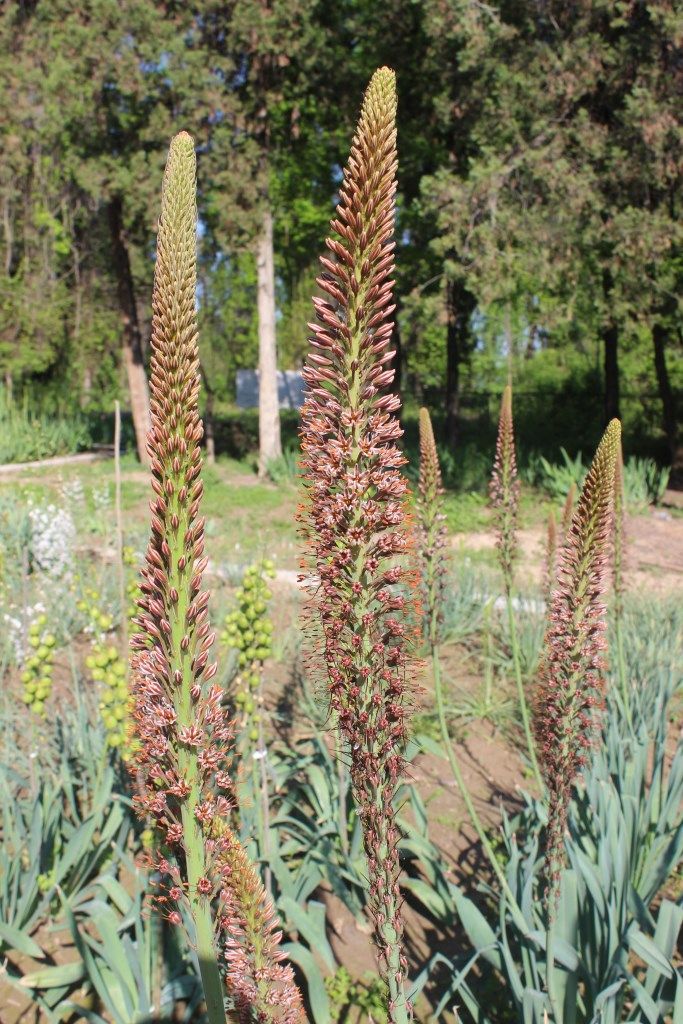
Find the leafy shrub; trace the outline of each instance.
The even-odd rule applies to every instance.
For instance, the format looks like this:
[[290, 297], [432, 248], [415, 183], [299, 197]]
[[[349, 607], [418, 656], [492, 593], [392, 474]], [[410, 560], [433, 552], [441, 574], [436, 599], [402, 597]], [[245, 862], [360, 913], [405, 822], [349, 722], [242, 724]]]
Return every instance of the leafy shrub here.
[[[530, 455], [527, 461], [524, 474], [528, 482], [545, 490], [549, 496], [559, 502], [564, 500], [572, 484], [580, 492], [587, 469], [580, 451], [573, 459], [564, 448], [560, 447], [562, 459], [559, 463], [550, 462], [543, 456]], [[653, 459], [647, 458], [631, 457], [625, 461], [623, 478], [626, 504], [631, 510], [635, 511], [660, 502], [668, 485], [669, 469], [658, 465]]]
[[59, 455], [71, 454], [88, 448], [93, 443], [86, 419], [77, 415], [50, 417], [31, 411], [26, 403], [21, 408], [4, 396], [0, 401], [0, 464], [33, 461]]
[[298, 448], [294, 446], [288, 446], [283, 449], [282, 455], [277, 458], [269, 460], [266, 468], [267, 474], [271, 481], [277, 485], [288, 483], [296, 483], [299, 478], [299, 469], [298, 464], [300, 456], [300, 452]]
[[624, 491], [627, 504], [632, 507], [641, 506], [660, 503], [668, 486], [670, 471], [668, 467], [660, 467], [653, 459], [633, 457], [627, 460], [624, 466]]

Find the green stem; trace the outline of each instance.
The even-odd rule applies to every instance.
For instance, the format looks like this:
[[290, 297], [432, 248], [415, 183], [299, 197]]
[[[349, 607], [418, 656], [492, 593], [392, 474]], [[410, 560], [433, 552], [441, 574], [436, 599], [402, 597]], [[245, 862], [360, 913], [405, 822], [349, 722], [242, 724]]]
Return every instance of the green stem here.
[[535, 751], [535, 746], [532, 735], [528, 707], [525, 694], [522, 673], [512, 595], [508, 589], [506, 597], [510, 638], [513, 659], [514, 671], [523, 726], [526, 742], [531, 764], [535, 779], [541, 793], [543, 792], [544, 786]]
[[411, 1018], [408, 1008], [403, 981], [398, 980], [402, 975], [402, 970], [400, 962], [400, 945], [394, 932], [394, 941], [390, 943], [389, 950], [387, 981], [389, 992], [389, 1018], [390, 1024], [410, 1024]]
[[484, 642], [485, 654], [484, 667], [485, 689], [485, 700], [486, 714], [488, 715], [492, 705], [492, 691], [493, 673], [491, 643], [491, 600], [485, 605], [485, 627]]
[[342, 849], [344, 856], [348, 856], [349, 848], [347, 810], [347, 781], [344, 763], [342, 757], [342, 738], [337, 730], [335, 742], [335, 756], [338, 780], [339, 822], [338, 824]]
[[546, 990], [551, 1012], [553, 1016], [554, 1024], [562, 1024], [563, 1016], [558, 1009], [557, 998], [555, 993], [554, 962], [554, 946], [555, 918], [549, 909], [546, 933]]
[[187, 802], [183, 807], [182, 813], [187, 861], [188, 891], [189, 904], [195, 927], [196, 947], [202, 983], [206, 1003], [208, 1024], [226, 1024], [226, 1015], [224, 1006], [223, 983], [216, 957], [212, 912], [208, 898], [198, 891], [197, 884], [205, 871], [204, 852], [204, 843], [199, 826]]
[[432, 664], [437, 710], [444, 748], [454, 777], [464, 802], [472, 824], [507, 900], [509, 904], [512, 918], [525, 936], [529, 930], [520, 907], [509, 885], [502, 867], [488, 839], [466, 784], [453, 748], [447, 725], [443, 695], [438, 647], [435, 644], [432, 648]]
[[617, 659], [617, 670], [627, 724], [631, 727], [632, 721], [629, 690], [623, 639], [622, 618], [618, 610], [615, 616], [615, 632]]
[[264, 859], [264, 880], [265, 888], [269, 896], [272, 896], [272, 871], [271, 867], [269, 797], [269, 790], [266, 758], [267, 754], [264, 725], [265, 702], [263, 692], [263, 677], [261, 664], [258, 697], [259, 719], [258, 731], [259, 735], [258, 740], [260, 784], [260, 816], [261, 852]]

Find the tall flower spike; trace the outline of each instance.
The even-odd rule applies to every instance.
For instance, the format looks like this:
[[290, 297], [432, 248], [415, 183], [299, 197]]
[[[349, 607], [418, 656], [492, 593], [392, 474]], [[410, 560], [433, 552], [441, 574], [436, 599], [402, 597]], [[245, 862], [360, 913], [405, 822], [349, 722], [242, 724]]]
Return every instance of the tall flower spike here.
[[396, 559], [408, 550], [403, 503], [407, 488], [400, 467], [406, 462], [395, 443], [402, 433], [395, 415], [400, 399], [385, 391], [393, 379], [391, 337], [394, 206], [396, 161], [395, 74], [384, 67], [374, 74], [365, 96], [332, 227], [338, 238], [326, 240], [329, 255], [321, 258], [323, 273], [317, 282], [328, 298], [314, 299], [317, 322], [309, 325], [313, 335], [304, 376], [308, 389], [302, 415], [302, 452], [306, 500], [300, 518], [309, 554], [303, 565], [319, 583], [313, 604], [322, 632], [320, 647], [328, 676], [331, 708], [350, 750], [352, 787], [363, 828], [369, 875], [369, 902], [382, 971], [389, 985], [389, 1020], [403, 1023], [410, 1013], [404, 996], [405, 962], [401, 949], [403, 927], [400, 910], [398, 840], [392, 801], [402, 772], [408, 702], [404, 687], [406, 636], [401, 616], [406, 600], [400, 585], [409, 577]]
[[570, 485], [563, 508], [561, 520], [561, 541], [563, 542], [569, 530], [571, 524], [574, 507], [574, 503], [576, 494], [576, 485], [572, 482]]
[[544, 575], [544, 597], [546, 608], [549, 608], [551, 596], [556, 574], [556, 566], [558, 539], [557, 534], [557, 524], [554, 511], [552, 507], [549, 513], [547, 527], [545, 560]]
[[620, 622], [623, 615], [623, 595], [624, 583], [623, 579], [624, 543], [624, 520], [625, 516], [623, 458], [621, 443], [618, 448], [615, 466], [614, 491], [614, 518], [613, 541], [613, 573], [614, 607], [615, 616]]
[[572, 785], [585, 764], [597, 723], [596, 711], [603, 705], [606, 614], [604, 600], [608, 571], [608, 556], [612, 525], [615, 467], [620, 441], [620, 422], [613, 419], [605, 432], [586, 478], [567, 538], [559, 557], [557, 584], [553, 592], [549, 623], [544, 642], [544, 656], [535, 706], [534, 722], [541, 763], [549, 791], [549, 818], [546, 849], [547, 899], [551, 915], [556, 902], [563, 859], [565, 826]]
[[[198, 412], [199, 375], [195, 303], [196, 251], [195, 157], [192, 137], [183, 132], [172, 139], [163, 185], [153, 296], [151, 387], [151, 429], [148, 439], [155, 499], [151, 502], [152, 529], [140, 586], [139, 613], [135, 621], [139, 631], [131, 639], [135, 730], [139, 744], [132, 768], [143, 789], [134, 800], [140, 816], [152, 819], [161, 831], [166, 854], [158, 856], [154, 866], [168, 879], [167, 894], [160, 898], [163, 906], [174, 908], [184, 899], [194, 923], [196, 945], [210, 1024], [221, 1024], [226, 1020], [213, 908], [226, 902], [224, 894], [230, 887], [226, 865], [235, 860], [236, 840], [224, 822], [234, 803], [229, 770], [232, 761], [233, 729], [222, 706], [223, 690], [210, 682], [217, 665], [207, 662], [214, 639], [208, 620], [208, 594], [201, 589], [204, 568], [204, 521], [198, 516], [203, 487], [200, 479], [202, 426]], [[262, 893], [248, 890], [249, 904], [230, 897], [231, 915], [224, 915], [231, 949], [233, 921], [254, 919]], [[272, 992], [274, 1012], [259, 1020], [280, 1020], [276, 990]], [[177, 909], [170, 909], [169, 918], [177, 924], [182, 920]], [[235, 926], [237, 936], [245, 931]]]
[[446, 534], [445, 519], [442, 509], [442, 499], [443, 491], [439, 461], [430, 415], [426, 408], [421, 408], [419, 414], [420, 465], [417, 507], [418, 533], [418, 551], [421, 568], [422, 596], [429, 641], [432, 648], [437, 644], [444, 588], [444, 578], [446, 570], [444, 551]]
[[512, 391], [509, 384], [504, 389], [501, 405], [495, 456], [490, 488], [490, 497], [494, 512], [494, 522], [497, 535], [497, 545], [501, 568], [507, 593], [511, 593], [517, 548], [517, 520], [519, 497], [519, 482], [517, 476], [514, 430], [512, 411]]

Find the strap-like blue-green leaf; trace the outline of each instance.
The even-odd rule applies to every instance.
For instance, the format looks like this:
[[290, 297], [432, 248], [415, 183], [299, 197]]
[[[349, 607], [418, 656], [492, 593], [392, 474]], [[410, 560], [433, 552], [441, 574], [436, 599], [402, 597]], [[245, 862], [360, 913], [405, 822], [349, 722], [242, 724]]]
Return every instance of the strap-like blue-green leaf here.
[[60, 987], [75, 984], [81, 981], [85, 975], [85, 967], [82, 960], [47, 967], [23, 976], [20, 982], [22, 986], [29, 988], [44, 989]]
[[311, 953], [300, 943], [285, 943], [282, 947], [288, 958], [300, 967], [306, 979], [307, 993], [315, 1024], [331, 1024], [331, 1019], [328, 999], [322, 975]]
[[37, 959], [42, 959], [45, 955], [43, 950], [38, 944], [28, 933], [10, 925], [0, 922], [0, 941], [5, 945], [27, 956]]
[[288, 923], [292, 925], [306, 941], [310, 948], [321, 955], [330, 971], [334, 972], [336, 965], [335, 957], [326, 935], [326, 923], [325, 908], [323, 904], [312, 900], [304, 906], [285, 896], [278, 901], [278, 907], [285, 915]]

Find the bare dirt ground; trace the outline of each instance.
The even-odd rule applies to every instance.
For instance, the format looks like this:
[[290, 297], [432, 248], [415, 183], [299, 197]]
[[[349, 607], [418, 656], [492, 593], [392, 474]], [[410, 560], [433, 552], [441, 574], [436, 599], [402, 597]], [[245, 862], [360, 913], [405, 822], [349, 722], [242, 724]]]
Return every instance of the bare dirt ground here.
[[[647, 591], [658, 595], [683, 590], [683, 518], [674, 514], [666, 507], [650, 509], [646, 514], [630, 517], [626, 520], [626, 560], [625, 571], [627, 586], [635, 591]], [[538, 526], [520, 530], [518, 534], [522, 582], [540, 585], [542, 580], [546, 536], [544, 528]], [[454, 534], [451, 540], [452, 547], [460, 551], [494, 551], [496, 539], [490, 531]]]

